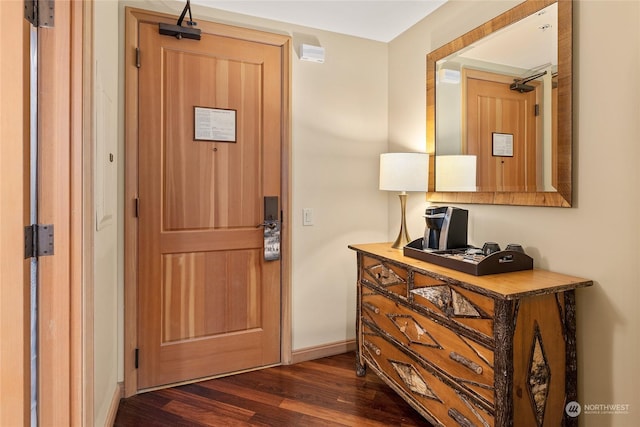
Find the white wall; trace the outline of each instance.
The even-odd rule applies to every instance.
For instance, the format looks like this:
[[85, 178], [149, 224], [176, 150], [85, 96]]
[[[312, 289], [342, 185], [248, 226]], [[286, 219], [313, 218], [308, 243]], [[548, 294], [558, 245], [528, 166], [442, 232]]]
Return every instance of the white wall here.
[[[387, 44], [306, 29], [317, 36], [319, 44], [326, 48], [326, 62], [321, 64], [300, 61], [294, 55], [292, 75], [293, 216], [292, 303], [293, 350], [352, 339], [355, 335], [355, 254], [347, 248], [348, 244], [384, 239], [386, 232], [386, 196], [377, 189], [378, 155], [387, 148]], [[314, 226], [302, 226], [302, 208], [313, 208]]]
[[[580, 423], [584, 426], [637, 426], [640, 409], [640, 395], [637, 391], [640, 375], [638, 335], [640, 292], [640, 200], [638, 162], [640, 155], [640, 86], [637, 76], [640, 69], [640, 1], [582, 1], [574, 2], [574, 203], [571, 209], [475, 205], [464, 205], [470, 212], [470, 244], [481, 245], [486, 241], [496, 241], [503, 245], [512, 242], [522, 243], [535, 260], [535, 267], [594, 279], [595, 286], [577, 291], [579, 380], [579, 403], [584, 404], [629, 404], [629, 414], [581, 414]], [[428, 52], [484, 22], [518, 2], [472, 1], [450, 1], [390, 44], [389, 132], [391, 144], [402, 148], [425, 135], [425, 59]], [[424, 203], [409, 212], [410, 229], [420, 230], [424, 225], [420, 216]], [[394, 224], [395, 207], [390, 205], [390, 224]]]
[[[118, 169], [123, 160], [118, 154], [118, 68], [119, 61], [117, 40], [118, 36], [118, 0], [101, 0], [94, 2], [94, 26], [95, 30], [94, 43], [94, 91], [96, 114], [96, 128], [94, 138], [94, 206], [96, 210], [95, 218], [86, 218], [94, 223], [94, 281], [93, 285], [94, 301], [93, 323], [94, 345], [94, 415], [95, 425], [104, 425], [114, 396], [118, 393], [119, 369], [119, 362], [122, 358], [122, 347], [118, 338], [120, 325], [119, 320], [118, 294], [120, 278], [119, 269], [119, 244], [118, 231], [121, 227], [118, 198]], [[114, 154], [114, 162], [110, 161], [109, 154]]]

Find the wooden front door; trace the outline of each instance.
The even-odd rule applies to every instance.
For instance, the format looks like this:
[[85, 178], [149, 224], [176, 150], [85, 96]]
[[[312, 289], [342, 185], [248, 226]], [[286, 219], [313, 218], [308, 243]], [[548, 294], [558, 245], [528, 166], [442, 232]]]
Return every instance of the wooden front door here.
[[264, 197], [281, 197], [281, 155], [283, 135], [283, 61], [281, 47], [273, 45], [203, 32], [201, 41], [159, 35], [158, 23], [141, 22], [138, 27], [140, 59], [138, 94], [138, 329], [138, 390], [146, 388], [275, 364], [281, 361], [281, 262], [264, 260]]
[[[536, 117], [535, 113], [536, 91], [524, 93], [510, 90], [509, 86], [513, 79], [508, 77], [505, 82], [505, 76], [482, 72], [469, 73], [466, 80], [467, 128], [467, 154], [477, 155], [477, 186], [479, 191], [516, 191], [521, 192], [536, 191]], [[513, 149], [510, 156], [503, 153], [494, 153], [493, 146], [493, 133], [513, 135]]]

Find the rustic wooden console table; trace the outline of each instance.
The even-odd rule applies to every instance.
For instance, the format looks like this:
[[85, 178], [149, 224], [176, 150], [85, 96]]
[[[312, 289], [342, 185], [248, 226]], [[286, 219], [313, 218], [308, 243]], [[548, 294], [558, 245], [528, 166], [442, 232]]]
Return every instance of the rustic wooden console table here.
[[575, 289], [592, 285], [593, 281], [537, 269], [483, 276], [474, 276], [404, 256], [401, 250], [391, 248], [390, 242], [348, 246], [357, 252], [358, 279], [357, 316], [357, 375], [364, 375], [368, 366], [430, 422], [437, 426], [542, 426], [577, 425], [577, 419], [565, 414], [565, 404], [577, 399], [577, 377]]

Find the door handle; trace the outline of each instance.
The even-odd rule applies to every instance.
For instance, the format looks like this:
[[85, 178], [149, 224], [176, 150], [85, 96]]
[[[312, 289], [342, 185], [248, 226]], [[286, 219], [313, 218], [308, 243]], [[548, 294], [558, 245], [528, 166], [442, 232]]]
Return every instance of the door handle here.
[[277, 222], [275, 221], [266, 221], [262, 223], [257, 225], [256, 228], [263, 227], [267, 228], [268, 229], [273, 229], [277, 227]]
[[279, 209], [279, 202], [277, 196], [264, 196], [264, 221], [256, 226], [257, 229], [262, 226], [266, 229], [272, 230], [278, 226], [279, 222], [279, 217], [278, 213]]
[[257, 225], [257, 227], [264, 227], [264, 259], [267, 261], [272, 261], [280, 259], [280, 232], [279, 209], [279, 201], [277, 196], [264, 196], [264, 218], [263, 223]]

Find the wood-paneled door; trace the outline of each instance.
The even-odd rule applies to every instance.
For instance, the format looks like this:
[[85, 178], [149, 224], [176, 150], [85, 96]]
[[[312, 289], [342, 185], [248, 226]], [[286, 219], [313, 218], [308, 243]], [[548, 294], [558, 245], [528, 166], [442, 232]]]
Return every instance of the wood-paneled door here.
[[[138, 390], [281, 363], [281, 295], [282, 261], [264, 258], [264, 198], [274, 196], [282, 200], [282, 153], [285, 134], [285, 61], [282, 46], [202, 31], [202, 40], [180, 39], [160, 34], [157, 22], [137, 21], [139, 60], [137, 94], [138, 115], [137, 210], [137, 386]], [[211, 137], [201, 137], [197, 131], [204, 125], [216, 128]], [[196, 106], [206, 112], [204, 119], [196, 112]]]
[[[492, 73], [468, 70], [465, 77], [466, 95], [466, 121], [467, 125], [466, 154], [477, 155], [477, 183], [478, 191], [504, 191], [535, 192], [537, 176], [536, 167], [537, 123], [535, 109], [537, 95], [536, 91], [522, 93], [510, 90], [509, 86], [513, 81], [512, 77]], [[498, 156], [493, 154], [492, 136], [493, 132], [513, 135], [513, 145], [512, 156]]]

